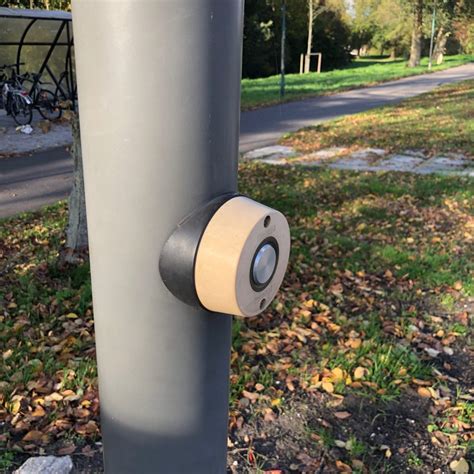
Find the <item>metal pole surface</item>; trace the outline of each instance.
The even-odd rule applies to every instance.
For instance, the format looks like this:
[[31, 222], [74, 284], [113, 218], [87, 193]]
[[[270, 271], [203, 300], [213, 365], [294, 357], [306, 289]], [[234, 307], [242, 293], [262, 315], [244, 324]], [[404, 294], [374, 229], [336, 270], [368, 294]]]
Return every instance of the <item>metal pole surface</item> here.
[[286, 0], [282, 0], [281, 11], [282, 32], [281, 33], [281, 55], [280, 88], [280, 96], [284, 98], [285, 92], [285, 54], [286, 32]]
[[179, 222], [196, 208], [219, 194], [236, 191], [239, 126], [243, 0], [77, 0], [72, 3], [89, 236], [103, 435], [106, 473], [224, 473], [226, 468], [229, 363], [231, 336], [231, 317], [194, 308], [179, 301], [164, 286], [158, 271], [159, 256], [164, 243]]

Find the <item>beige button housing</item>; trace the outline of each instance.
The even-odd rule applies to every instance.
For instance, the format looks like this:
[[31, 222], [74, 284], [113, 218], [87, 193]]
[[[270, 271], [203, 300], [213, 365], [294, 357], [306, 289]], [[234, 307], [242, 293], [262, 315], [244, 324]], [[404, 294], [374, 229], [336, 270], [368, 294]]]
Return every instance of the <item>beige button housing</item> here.
[[[288, 262], [290, 247], [290, 233], [288, 224], [285, 218], [280, 212], [242, 196], [237, 196], [224, 203], [213, 216], [205, 229], [200, 241], [195, 260], [194, 276], [196, 293], [202, 305], [211, 311], [250, 317], [261, 313], [272, 301], [282, 282]], [[254, 275], [264, 275], [265, 281], [255, 281]], [[256, 269], [255, 265], [267, 265]]]

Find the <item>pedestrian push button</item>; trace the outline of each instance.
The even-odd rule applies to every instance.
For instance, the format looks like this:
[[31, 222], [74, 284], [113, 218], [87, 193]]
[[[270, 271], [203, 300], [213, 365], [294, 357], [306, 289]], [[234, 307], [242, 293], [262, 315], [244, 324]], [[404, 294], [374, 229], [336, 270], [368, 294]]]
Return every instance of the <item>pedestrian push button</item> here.
[[250, 317], [261, 313], [272, 301], [282, 282], [288, 262], [290, 247], [290, 234], [288, 224], [285, 218], [280, 212], [241, 195], [229, 194], [217, 198], [195, 211], [178, 225], [165, 244], [161, 252], [159, 268], [163, 282], [174, 296], [191, 305], [203, 307], [209, 311]]

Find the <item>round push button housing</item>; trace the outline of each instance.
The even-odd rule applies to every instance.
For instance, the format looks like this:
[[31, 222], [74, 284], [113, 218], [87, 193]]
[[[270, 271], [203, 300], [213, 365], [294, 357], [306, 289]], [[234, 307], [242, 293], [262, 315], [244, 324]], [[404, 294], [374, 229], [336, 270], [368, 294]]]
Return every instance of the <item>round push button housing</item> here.
[[196, 293], [203, 307], [214, 312], [250, 317], [259, 314], [270, 304], [283, 280], [288, 261], [290, 246], [290, 236], [288, 224], [284, 216], [277, 211], [243, 196], [237, 196], [227, 201], [218, 209], [210, 220], [201, 238], [196, 255], [194, 271]]

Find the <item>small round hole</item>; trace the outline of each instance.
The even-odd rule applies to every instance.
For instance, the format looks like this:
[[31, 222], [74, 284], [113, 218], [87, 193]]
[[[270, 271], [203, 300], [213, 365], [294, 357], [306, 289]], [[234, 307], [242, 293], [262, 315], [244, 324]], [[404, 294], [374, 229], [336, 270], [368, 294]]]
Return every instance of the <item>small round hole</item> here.
[[265, 298], [261, 300], [260, 305], [260, 309], [263, 310], [263, 307], [264, 309], [266, 303], [266, 299]]
[[266, 216], [264, 220], [264, 227], [268, 227], [271, 221], [271, 217], [270, 216]]

